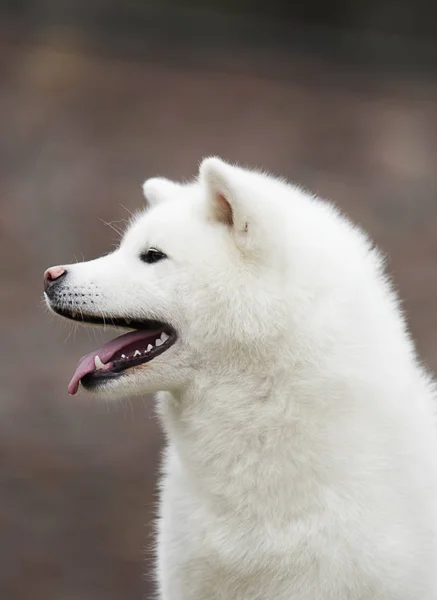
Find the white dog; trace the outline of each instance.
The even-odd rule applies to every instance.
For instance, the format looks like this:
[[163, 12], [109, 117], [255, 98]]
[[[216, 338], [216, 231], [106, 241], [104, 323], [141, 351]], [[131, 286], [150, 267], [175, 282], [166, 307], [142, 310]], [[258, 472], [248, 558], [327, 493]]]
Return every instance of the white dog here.
[[159, 391], [158, 408], [168, 439], [162, 483], [157, 568], [161, 600], [437, 600], [437, 436], [434, 383], [420, 365], [396, 297], [383, 270], [383, 261], [366, 236], [328, 204], [279, 179], [209, 158], [202, 162], [197, 181], [183, 185], [164, 179], [150, 179], [143, 185], [148, 209], [133, 222], [116, 251], [94, 261], [50, 268], [45, 275], [46, 301], [58, 315], [87, 323], [110, 323], [134, 330], [81, 359], [68, 389], [73, 395], [81, 382], [85, 389], [111, 396]]

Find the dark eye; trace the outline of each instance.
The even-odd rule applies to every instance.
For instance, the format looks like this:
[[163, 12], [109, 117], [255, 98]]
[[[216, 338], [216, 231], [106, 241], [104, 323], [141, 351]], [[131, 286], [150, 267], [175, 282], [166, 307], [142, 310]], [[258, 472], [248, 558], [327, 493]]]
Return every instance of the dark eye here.
[[148, 264], [152, 264], [157, 262], [163, 259], [167, 258], [167, 257], [164, 253], [159, 250], [154, 248], [150, 248], [150, 249], [140, 255], [140, 259], [144, 262]]

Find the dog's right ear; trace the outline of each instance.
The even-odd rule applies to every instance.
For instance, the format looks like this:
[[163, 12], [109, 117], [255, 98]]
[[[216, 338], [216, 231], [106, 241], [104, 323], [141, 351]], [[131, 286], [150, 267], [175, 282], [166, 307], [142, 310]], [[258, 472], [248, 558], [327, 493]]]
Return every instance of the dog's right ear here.
[[247, 224], [244, 219], [245, 209], [242, 205], [234, 188], [235, 168], [229, 164], [216, 157], [210, 157], [203, 160], [200, 166], [199, 172], [199, 176], [205, 187], [210, 212], [212, 217], [218, 221], [229, 226], [233, 230], [243, 230], [247, 231]]
[[[199, 181], [204, 191], [207, 214], [208, 218], [226, 226], [238, 248], [246, 255], [250, 254], [267, 257], [277, 248], [277, 244], [272, 241], [271, 230], [279, 231], [283, 217], [283, 212], [279, 211], [271, 196], [271, 184], [265, 192], [263, 186], [266, 182], [266, 177], [257, 172], [227, 163], [216, 157], [208, 157], [201, 162], [199, 170]], [[281, 239], [278, 234], [277, 239]]]
[[151, 208], [164, 201], [171, 198], [176, 189], [179, 187], [179, 184], [166, 178], [154, 177], [145, 181], [142, 187], [147, 206]]

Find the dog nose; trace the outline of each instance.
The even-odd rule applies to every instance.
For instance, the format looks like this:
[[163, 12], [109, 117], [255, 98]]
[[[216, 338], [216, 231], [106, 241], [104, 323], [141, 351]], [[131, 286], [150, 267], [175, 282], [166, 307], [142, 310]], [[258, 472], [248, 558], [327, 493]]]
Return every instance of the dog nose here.
[[44, 274], [44, 291], [47, 291], [50, 286], [56, 281], [63, 277], [67, 272], [63, 267], [59, 266], [55, 266], [46, 270]]

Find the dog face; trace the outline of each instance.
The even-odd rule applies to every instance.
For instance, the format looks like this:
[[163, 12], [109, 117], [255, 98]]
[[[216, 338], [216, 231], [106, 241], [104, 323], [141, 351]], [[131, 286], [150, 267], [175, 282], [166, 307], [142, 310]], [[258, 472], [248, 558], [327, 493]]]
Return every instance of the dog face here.
[[287, 268], [287, 255], [283, 245], [284, 230], [279, 203], [275, 200], [287, 186], [264, 175], [234, 167], [215, 158], [203, 160], [197, 181], [183, 185], [163, 179], [149, 179], [143, 186], [147, 204], [146, 211], [133, 221], [117, 249], [110, 254], [96, 260], [48, 269], [45, 275], [45, 296], [48, 306], [58, 315], [84, 323], [124, 327], [130, 331], [81, 359], [69, 387], [70, 394], [76, 393], [80, 381], [87, 390], [114, 395], [174, 390], [187, 384], [203, 370], [213, 373], [245, 365], [250, 354], [251, 364], [272, 359], [287, 317], [283, 274]]

